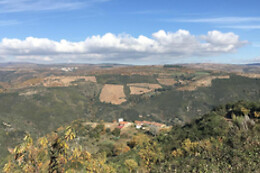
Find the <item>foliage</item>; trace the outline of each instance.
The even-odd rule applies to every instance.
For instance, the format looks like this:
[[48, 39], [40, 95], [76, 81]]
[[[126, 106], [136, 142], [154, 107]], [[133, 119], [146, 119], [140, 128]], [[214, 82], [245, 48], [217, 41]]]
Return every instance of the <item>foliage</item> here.
[[117, 137], [121, 136], [120, 135], [120, 129], [119, 128], [115, 128], [112, 132], [112, 136], [113, 135]]
[[[163, 122], [171, 125], [184, 124], [191, 121], [196, 118], [200, 117], [211, 109], [216, 105], [242, 100], [260, 101], [260, 91], [259, 93], [260, 80], [232, 75], [230, 79], [226, 80], [217, 79], [212, 81], [212, 86], [192, 91], [179, 91], [174, 87], [163, 88], [154, 93], [135, 96], [128, 94], [127, 98], [128, 102], [122, 105], [115, 105], [100, 103], [98, 96], [102, 88], [102, 84], [111, 81], [126, 85], [128, 82], [138, 82], [142, 83], [146, 82], [153, 83], [157, 83], [156, 75], [152, 76], [134, 75], [130, 76], [115, 74], [109, 74], [107, 75], [96, 75], [98, 83], [87, 83], [79, 82], [77, 86], [46, 88], [41, 86], [26, 88], [0, 94], [0, 144], [1, 160], [8, 154], [7, 147], [14, 147], [19, 144], [26, 133], [30, 133], [32, 138], [35, 139], [39, 136], [43, 136], [59, 127], [69, 123], [74, 120], [93, 121], [98, 121], [102, 120], [111, 122], [119, 118], [123, 118], [128, 121], [139, 120], [145, 120]], [[169, 76], [177, 80], [185, 79], [187, 81], [192, 80], [196, 77], [201, 76], [202, 72], [190, 73], [184, 72], [188, 69], [163, 68], [163, 70], [169, 70]], [[75, 129], [77, 134], [82, 135], [89, 135], [94, 139], [99, 139], [102, 132], [96, 129], [90, 132], [85, 125]], [[21, 75], [13, 72], [1, 72], [0, 77], [2, 81], [8, 81], [9, 78], [14, 79]], [[248, 113], [250, 118], [260, 116], [256, 111]], [[241, 112], [241, 116], [245, 110], [239, 108], [234, 108], [235, 113]], [[25, 93], [29, 91], [35, 91], [35, 94], [29, 95], [21, 95], [21, 93]], [[3, 126], [2, 122], [9, 123], [11, 127]], [[25, 74], [29, 76], [22, 79], [29, 78], [33, 74]], [[242, 128], [247, 126], [242, 122]], [[158, 72], [164, 72], [160, 68]], [[126, 86], [124, 90], [130, 90]], [[147, 70], [151, 73], [151, 68]]]
[[130, 172], [131, 173], [131, 172], [136, 170], [138, 167], [138, 165], [135, 160], [131, 159], [127, 159], [129, 160], [125, 160], [124, 164], [126, 165]]
[[[74, 121], [71, 126], [64, 128], [60, 128], [55, 132], [50, 133], [45, 137], [41, 137], [35, 143], [30, 135], [25, 136], [22, 143], [13, 149], [8, 157], [8, 161], [3, 168], [3, 172], [260, 172], [259, 154], [260, 152], [260, 130], [259, 117], [254, 115], [260, 113], [260, 104], [240, 101], [234, 104], [229, 104], [214, 108], [213, 111], [183, 126], [174, 126], [170, 132], [165, 131], [156, 136], [149, 136], [141, 131], [135, 134], [128, 139], [121, 139], [108, 142], [112, 134], [105, 131], [103, 123], [98, 125], [92, 129], [90, 128], [79, 136], [75, 133], [84, 128], [82, 121]], [[84, 143], [79, 140], [94, 130], [99, 132], [99, 138], [104, 140], [99, 150], [91, 154]], [[242, 128], [241, 124], [247, 125], [247, 128]], [[88, 139], [92, 139], [89, 134]]]

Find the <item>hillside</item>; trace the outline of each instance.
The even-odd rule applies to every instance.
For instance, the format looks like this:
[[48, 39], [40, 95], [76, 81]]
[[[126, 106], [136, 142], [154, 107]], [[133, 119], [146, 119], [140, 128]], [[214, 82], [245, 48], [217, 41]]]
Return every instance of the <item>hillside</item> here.
[[8, 153], [8, 148], [13, 147], [21, 142], [23, 137], [26, 133], [30, 133], [32, 138], [35, 139], [53, 131], [59, 127], [69, 123], [74, 120], [80, 119], [87, 121], [98, 122], [102, 120], [108, 122], [122, 118], [129, 121], [140, 120], [144, 120], [160, 122], [169, 125], [182, 125], [196, 118], [200, 117], [217, 105], [224, 104], [241, 100], [252, 101], [260, 101], [260, 79], [256, 77], [250, 77], [250, 73], [232, 73], [224, 71], [205, 70], [173, 65], [161, 66], [129, 66], [108, 64], [102, 65], [81, 65], [74, 64], [66, 65], [62, 64], [58, 65], [41, 65], [29, 64], [25, 65], [17, 64], [5, 64], [0, 71], [0, 153], [0, 158], [5, 157]]
[[[94, 127], [89, 126], [85, 121], [74, 121], [70, 126], [62, 127], [51, 133], [34, 141], [28, 133], [24, 139], [24, 142], [13, 149], [10, 149], [11, 155], [7, 157], [7, 162], [4, 167], [4, 172], [44, 172], [48, 171], [53, 172], [135, 172], [232, 172], [260, 172], [259, 156], [260, 150], [260, 126], [259, 122], [260, 112], [260, 103], [244, 102], [241, 101], [234, 104], [229, 104], [215, 108], [210, 112], [195, 120], [183, 126], [175, 126], [169, 131], [160, 131], [155, 137], [144, 130], [139, 130], [134, 127], [129, 127], [127, 131], [119, 133], [114, 130], [112, 132], [101, 123]], [[89, 146], [94, 146], [95, 151]]]

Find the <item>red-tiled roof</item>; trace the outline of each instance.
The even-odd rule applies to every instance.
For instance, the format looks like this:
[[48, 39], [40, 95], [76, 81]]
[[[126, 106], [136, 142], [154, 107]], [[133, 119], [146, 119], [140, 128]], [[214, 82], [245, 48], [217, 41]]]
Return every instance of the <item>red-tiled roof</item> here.
[[121, 125], [125, 125], [131, 122], [122, 121], [118, 123]]
[[141, 121], [135, 121], [135, 124], [138, 125], [143, 125], [143, 122]]

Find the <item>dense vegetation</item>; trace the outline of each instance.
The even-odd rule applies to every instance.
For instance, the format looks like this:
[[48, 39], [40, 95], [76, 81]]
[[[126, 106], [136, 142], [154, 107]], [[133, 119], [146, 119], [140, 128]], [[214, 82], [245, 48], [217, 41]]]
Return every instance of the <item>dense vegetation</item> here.
[[[97, 121], [102, 120], [111, 122], [121, 117], [129, 121], [138, 120], [152, 120], [169, 124], [183, 124], [190, 121], [195, 118], [199, 117], [211, 109], [216, 105], [237, 101], [241, 99], [255, 101], [260, 101], [260, 80], [247, 78], [234, 75], [229, 79], [214, 79], [211, 87], [200, 88], [194, 91], [179, 91], [172, 87], [163, 86], [163, 88], [154, 92], [138, 96], [130, 96], [128, 87], [126, 86], [127, 80], [134, 82], [155, 82], [155, 78], [136, 75], [129, 77], [121, 77], [118, 75], [101, 75], [96, 78], [102, 83], [110, 82], [124, 84], [128, 101], [120, 106], [102, 103], [98, 99], [102, 84], [96, 83], [90, 83], [78, 82], [78, 86], [74, 86], [58, 88], [45, 88], [40, 86], [7, 93], [0, 93], [0, 153], [0, 160], [8, 154], [7, 147], [13, 147], [22, 141], [22, 136], [27, 133], [30, 133], [33, 139], [46, 134], [65, 124], [67, 124], [76, 119], [84, 119], [88, 121]], [[173, 71], [173, 78], [186, 78], [197, 77], [201, 75], [211, 75], [207, 72], [198, 72], [195, 74], [179, 74]], [[31, 92], [32, 90], [37, 92], [31, 95], [21, 95], [21, 93]]]
[[[117, 130], [112, 131], [105, 129], [102, 123], [93, 128], [85, 124], [84, 121], [74, 121], [68, 128], [62, 127], [44, 137], [34, 141], [29, 134], [26, 135], [23, 142], [12, 150], [3, 169], [4, 172], [100, 172], [186, 172], [260, 172], [260, 166], [259, 160], [260, 152], [260, 102], [252, 103], [240, 101], [234, 104], [229, 104], [215, 108], [209, 113], [183, 126], [175, 126], [168, 132], [163, 130], [158, 136], [152, 136], [141, 131], [139, 131], [131, 135], [120, 135]], [[95, 144], [98, 150], [94, 152], [88, 149], [89, 143]]]

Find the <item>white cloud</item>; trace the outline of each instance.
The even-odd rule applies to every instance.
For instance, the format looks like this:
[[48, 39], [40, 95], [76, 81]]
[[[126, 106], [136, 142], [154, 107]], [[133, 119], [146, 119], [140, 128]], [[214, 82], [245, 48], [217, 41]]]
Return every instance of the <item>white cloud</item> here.
[[60, 10], [71, 10], [81, 8], [84, 6], [89, 6], [95, 4], [93, 3], [105, 2], [109, 0], [0, 0], [0, 13], [9, 13], [18, 12], [33, 11], [38, 12], [36, 11], [41, 11]]
[[98, 35], [86, 38], [84, 41], [76, 42], [72, 42], [65, 40], [55, 41], [45, 38], [40, 38], [28, 37], [24, 40], [4, 38], [0, 43], [0, 56], [5, 57], [11, 57], [16, 60], [21, 60], [28, 61], [32, 60], [39, 61], [67, 62], [68, 60], [81, 61], [121, 61], [119, 62], [130, 60], [156, 61], [159, 59], [166, 61], [170, 61], [175, 59], [191, 57], [204, 57], [213, 56], [225, 53], [231, 53], [235, 51], [246, 44], [248, 42], [239, 40], [239, 36], [233, 33], [223, 33], [219, 31], [209, 31], [206, 35], [198, 36], [192, 35], [189, 31], [183, 30], [179, 30], [175, 33], [171, 32], [165, 32], [164, 29], [152, 34], [150, 38], [142, 35], [135, 37], [126, 34], [118, 35], [108, 33], [102, 36]]

